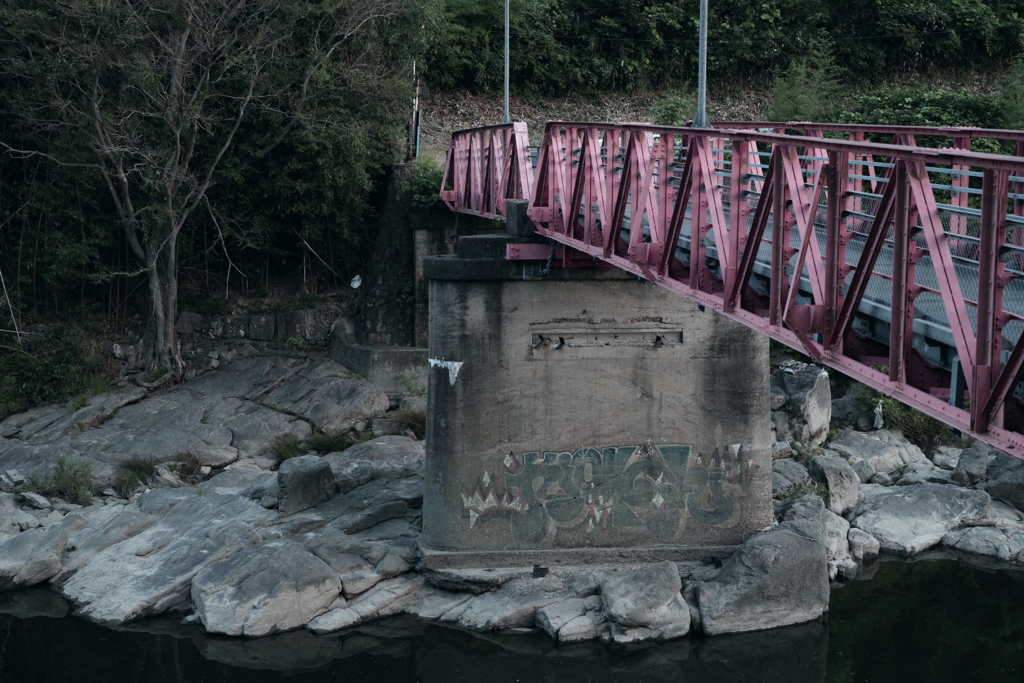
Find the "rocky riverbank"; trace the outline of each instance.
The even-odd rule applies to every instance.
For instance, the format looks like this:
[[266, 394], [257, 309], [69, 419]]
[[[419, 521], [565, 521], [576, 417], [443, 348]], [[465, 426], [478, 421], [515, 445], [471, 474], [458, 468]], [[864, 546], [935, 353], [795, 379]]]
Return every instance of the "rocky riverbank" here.
[[[148, 617], [174, 614], [214, 635], [261, 636], [303, 628], [315, 634], [335, 633], [381, 617], [404, 614], [486, 633], [535, 627], [562, 643], [599, 639], [619, 643], [673, 639], [698, 630], [711, 635], [759, 630], [816, 620], [827, 610], [830, 583], [870, 577], [872, 559], [882, 553], [908, 558], [939, 546], [994, 563], [1024, 563], [1024, 464], [978, 445], [962, 450], [943, 446], [927, 454], [897, 433], [869, 428], [844, 398], [832, 401], [827, 374], [813, 366], [784, 362], [771, 383], [775, 436], [773, 482], [777, 521], [744, 543], [725, 561], [544, 569], [429, 572], [421, 569], [418, 542], [421, 525], [423, 444], [402, 431], [394, 409], [422, 407], [422, 398], [391, 396], [330, 360], [258, 355], [247, 350], [191, 382], [151, 395], [140, 389], [123, 389], [92, 398], [85, 406], [48, 406], [0, 422], [0, 469], [8, 479], [0, 496], [0, 590], [46, 585], [74, 604], [80, 617], [117, 626]], [[110, 483], [125, 462], [143, 456], [161, 461], [148, 487], [119, 496], [109, 486], [85, 505], [28, 492], [17, 476], [48, 472], [55, 461], [86, 464]], [[305, 446], [324, 433], [375, 437], [334, 453], [307, 452], [279, 463], [270, 445], [285, 436]], [[851, 426], [828, 432], [834, 415]]]

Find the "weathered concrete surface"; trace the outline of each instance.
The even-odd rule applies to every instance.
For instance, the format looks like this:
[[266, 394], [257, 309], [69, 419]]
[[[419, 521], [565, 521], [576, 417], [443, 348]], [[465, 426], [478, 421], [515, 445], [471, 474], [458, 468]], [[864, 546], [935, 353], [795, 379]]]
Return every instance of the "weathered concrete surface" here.
[[[424, 547], [448, 553], [435, 562], [466, 566], [506, 566], [548, 562], [540, 548], [596, 551], [602, 547], [703, 548], [696, 556], [739, 543], [772, 520], [766, 340], [749, 330], [660, 289], [609, 271], [563, 271], [558, 277], [575, 279], [532, 281], [486, 278], [488, 272], [505, 279], [510, 262], [439, 257], [426, 261], [431, 284], [430, 375], [424, 508]], [[430, 567], [436, 556], [424, 555]]]

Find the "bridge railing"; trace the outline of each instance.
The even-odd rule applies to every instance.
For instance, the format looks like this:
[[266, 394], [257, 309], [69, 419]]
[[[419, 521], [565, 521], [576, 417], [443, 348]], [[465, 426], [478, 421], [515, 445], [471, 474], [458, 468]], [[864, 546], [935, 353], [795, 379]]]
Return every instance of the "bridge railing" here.
[[[995, 143], [1014, 156], [1024, 156], [1024, 131], [1018, 130], [959, 127], [897, 126], [889, 125], [820, 123], [812, 122], [759, 122], [719, 121], [712, 124], [715, 128], [726, 129], [770, 131], [777, 133], [800, 133], [812, 137], [834, 137], [838, 134], [849, 141], [864, 141], [885, 142], [898, 145], [915, 146], [920, 142], [917, 138], [926, 138], [939, 144], [926, 146], [949, 146], [954, 149], [971, 150], [975, 141]], [[950, 194], [949, 203], [961, 207], [969, 207], [972, 196], [980, 196], [980, 189], [972, 178], [980, 178], [980, 173], [962, 165], [955, 165], [950, 169], [948, 187]], [[1012, 184], [1015, 199], [1012, 211], [1014, 215], [1024, 216], [1024, 182], [1016, 182]], [[967, 234], [968, 221], [955, 215], [950, 223], [950, 231], [960, 234]], [[1024, 230], [1018, 230], [1012, 234], [1016, 244], [1024, 246]], [[875, 174], [874, 166], [867, 165], [865, 173]]]
[[458, 131], [453, 134], [445, 166], [440, 195], [450, 209], [491, 218], [505, 217], [505, 200], [529, 197], [533, 183], [533, 169], [529, 155], [526, 123], [517, 122], [487, 127]]
[[[528, 210], [541, 235], [636, 274], [728, 316], [1009, 453], [1024, 457], [1024, 401], [1013, 399], [1024, 361], [1024, 248], [1024, 220], [1015, 214], [1024, 177], [1024, 159], [955, 149], [934, 149], [743, 130], [702, 130], [632, 124], [550, 122], [545, 129]], [[477, 212], [466, 203], [456, 210]]]

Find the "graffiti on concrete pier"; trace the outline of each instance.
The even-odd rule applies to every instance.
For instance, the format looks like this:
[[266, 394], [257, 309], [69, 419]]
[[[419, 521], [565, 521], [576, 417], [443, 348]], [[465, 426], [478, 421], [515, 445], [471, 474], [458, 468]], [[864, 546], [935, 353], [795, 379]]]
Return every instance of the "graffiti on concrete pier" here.
[[690, 445], [647, 445], [598, 448], [586, 446], [575, 451], [509, 452], [504, 458], [502, 480], [486, 471], [469, 490], [462, 490], [462, 505], [473, 529], [483, 515], [507, 514], [519, 541], [539, 541], [552, 531], [584, 528], [589, 533], [608, 533], [611, 529], [644, 528], [653, 536], [664, 539], [673, 537], [690, 521], [703, 526], [728, 528], [736, 524], [741, 514], [740, 494], [760, 465], [746, 457], [740, 443], [715, 450], [710, 456], [693, 452]]

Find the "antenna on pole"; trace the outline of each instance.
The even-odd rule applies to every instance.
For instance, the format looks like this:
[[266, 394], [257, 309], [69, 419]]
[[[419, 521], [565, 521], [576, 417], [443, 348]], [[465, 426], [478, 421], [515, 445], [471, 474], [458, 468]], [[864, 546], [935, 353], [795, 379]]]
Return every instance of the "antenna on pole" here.
[[505, 0], [504, 7], [504, 113], [502, 121], [503, 124], [511, 123], [509, 108], [509, 50], [510, 46], [509, 29], [509, 10], [510, 0]]
[[711, 128], [706, 112], [706, 77], [707, 55], [707, 26], [708, 0], [700, 0], [699, 50], [698, 77], [698, 93], [697, 110], [692, 123], [693, 128]]

